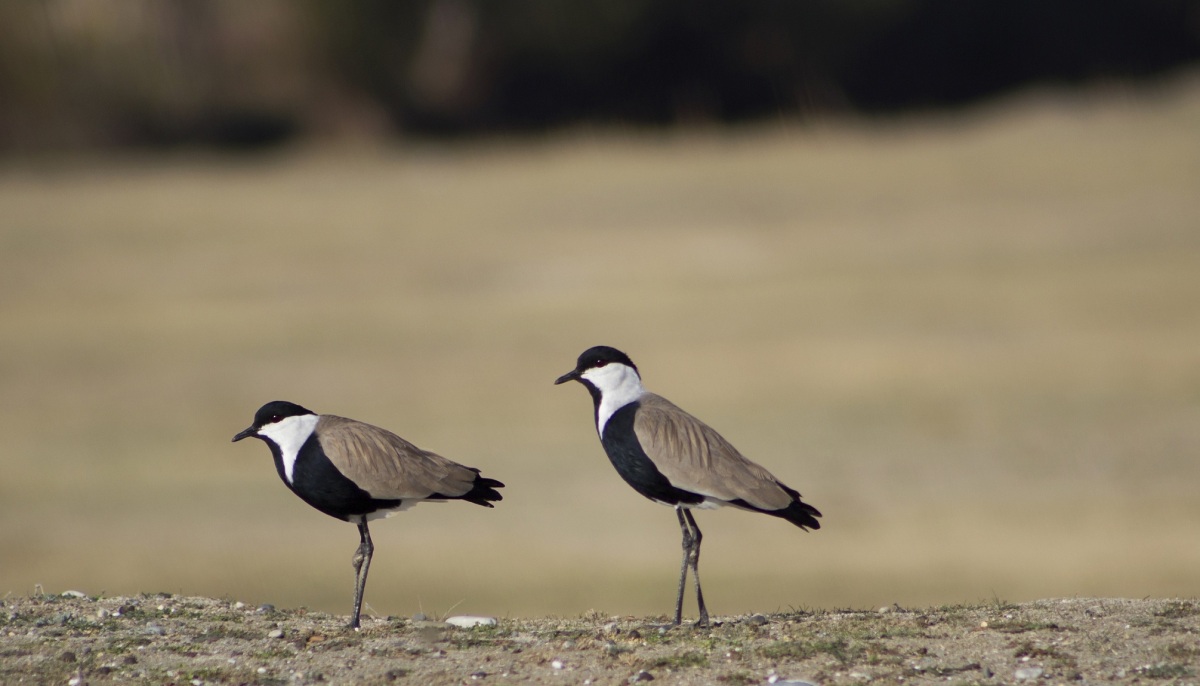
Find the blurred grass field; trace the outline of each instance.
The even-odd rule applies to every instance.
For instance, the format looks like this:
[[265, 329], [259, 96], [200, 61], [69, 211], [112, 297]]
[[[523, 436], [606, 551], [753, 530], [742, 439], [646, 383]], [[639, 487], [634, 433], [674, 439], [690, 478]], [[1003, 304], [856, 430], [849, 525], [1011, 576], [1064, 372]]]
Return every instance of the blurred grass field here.
[[640, 365], [646, 383], [711, 424], [826, 513], [823, 530], [807, 534], [775, 519], [733, 511], [700, 512], [708, 603], [715, 613], [1072, 596], [1197, 596], [1200, 591], [1200, 83], [1194, 77], [1141, 93], [1033, 94], [957, 114], [900, 120], [671, 135], [578, 132], [539, 141], [347, 151], [296, 151], [250, 161], [203, 156], [6, 165], [0, 172], [0, 375], [0, 592], [76, 589], [91, 593], [174, 592], [349, 612], [356, 531], [307, 507], [280, 484], [264, 445], [228, 442], [265, 400], [284, 399], [378, 424], [509, 484], [495, 511], [462, 504], [424, 505], [372, 527], [377, 549], [366, 601], [376, 614], [472, 612], [506, 615], [668, 612], [678, 568], [679, 534], [673, 513], [634, 494], [613, 473], [596, 439], [585, 391], [551, 384], [591, 344], [620, 346]]

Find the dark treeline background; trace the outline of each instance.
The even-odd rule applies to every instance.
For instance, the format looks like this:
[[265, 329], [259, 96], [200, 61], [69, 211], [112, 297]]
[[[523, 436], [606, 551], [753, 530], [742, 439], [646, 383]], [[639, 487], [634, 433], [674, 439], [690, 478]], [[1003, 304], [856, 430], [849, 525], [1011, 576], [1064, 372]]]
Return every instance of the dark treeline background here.
[[304, 137], [379, 137], [399, 134], [444, 136], [536, 131], [583, 124], [653, 126], [882, 113], [955, 106], [1034, 84], [1069, 84], [1152, 77], [1200, 59], [1200, 0], [606, 0], [592, 3], [532, 0], [11, 0], [0, 4], [0, 151], [178, 145], [261, 147]]

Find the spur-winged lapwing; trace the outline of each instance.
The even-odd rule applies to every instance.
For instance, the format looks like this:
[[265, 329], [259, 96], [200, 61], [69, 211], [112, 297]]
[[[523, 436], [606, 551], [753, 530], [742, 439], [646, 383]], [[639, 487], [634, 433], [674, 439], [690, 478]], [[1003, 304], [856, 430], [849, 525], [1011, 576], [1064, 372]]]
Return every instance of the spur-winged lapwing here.
[[637, 368], [626, 354], [609, 346], [592, 347], [579, 356], [576, 368], [555, 380], [556, 385], [573, 380], [583, 383], [594, 400], [596, 426], [604, 451], [621, 477], [640, 494], [656, 502], [675, 507], [682, 533], [683, 557], [680, 574], [674, 624], [681, 624], [683, 598], [688, 568], [693, 571], [699, 611], [699, 626], [707, 625], [709, 620], [697, 572], [702, 536], [690, 510], [729, 506], [783, 518], [803, 529], [820, 529], [820, 511], [801, 500], [800, 494], [777, 479], [764, 468], [744, 457], [716, 431], [659, 395], [645, 391]]
[[500, 481], [480, 476], [478, 469], [466, 467], [431, 452], [419, 448], [391, 432], [369, 424], [332, 415], [319, 415], [294, 403], [274, 400], [258, 409], [252, 425], [233, 437], [234, 442], [250, 437], [259, 438], [269, 446], [279, 475], [292, 491], [311, 506], [332, 517], [357, 524], [362, 539], [352, 561], [357, 575], [351, 628], [359, 629], [362, 599], [373, 550], [367, 522], [386, 517], [425, 501], [463, 500], [490, 508], [503, 497], [496, 489], [504, 486]]

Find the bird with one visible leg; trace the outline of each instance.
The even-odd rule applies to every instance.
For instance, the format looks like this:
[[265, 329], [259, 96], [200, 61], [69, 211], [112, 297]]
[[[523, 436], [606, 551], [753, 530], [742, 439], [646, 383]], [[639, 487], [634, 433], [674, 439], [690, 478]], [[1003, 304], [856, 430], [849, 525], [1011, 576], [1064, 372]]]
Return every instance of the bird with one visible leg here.
[[490, 508], [503, 497], [497, 490], [505, 484], [481, 476], [478, 469], [466, 467], [433, 453], [419, 448], [391, 432], [369, 424], [332, 415], [319, 415], [297, 404], [277, 400], [260, 407], [251, 426], [234, 436], [234, 442], [250, 437], [261, 439], [269, 446], [279, 476], [294, 493], [311, 506], [332, 517], [357, 524], [361, 542], [352, 560], [356, 575], [355, 597], [350, 627], [359, 630], [362, 601], [374, 547], [370, 537], [368, 521], [389, 516], [423, 502], [462, 500]]
[[574, 380], [586, 386], [594, 402], [596, 428], [606, 454], [619, 475], [640, 494], [656, 502], [675, 508], [682, 534], [683, 555], [673, 624], [680, 625], [687, 573], [690, 568], [696, 588], [700, 627], [709, 625], [709, 617], [701, 589], [698, 568], [702, 535], [691, 512], [692, 508], [707, 509], [729, 506], [779, 517], [805, 530], [820, 528], [818, 509], [802, 501], [799, 493], [781, 482], [764, 468], [744, 457], [715, 430], [660, 396], [644, 390], [637, 367], [626, 354], [609, 346], [592, 347], [579, 356], [575, 369], [557, 378], [555, 385]]

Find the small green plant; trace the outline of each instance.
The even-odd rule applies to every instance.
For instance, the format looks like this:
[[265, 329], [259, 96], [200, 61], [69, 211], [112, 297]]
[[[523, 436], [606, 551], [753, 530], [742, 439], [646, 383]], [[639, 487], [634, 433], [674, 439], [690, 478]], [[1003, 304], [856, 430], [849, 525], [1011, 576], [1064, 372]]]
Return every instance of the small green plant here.
[[199, 668], [177, 672], [177, 678], [184, 682], [195, 681], [224, 683], [229, 680], [230, 675], [228, 671], [224, 669], [211, 667], [202, 667]]
[[487, 645], [495, 645], [510, 642], [508, 638], [510, 631], [497, 625], [480, 625], [454, 632], [452, 636], [455, 646], [461, 649]]
[[273, 647], [263, 650], [255, 652], [249, 655], [253, 659], [266, 662], [278, 659], [291, 658], [296, 654], [291, 650], [284, 647]]
[[1046, 622], [1027, 620], [1003, 620], [988, 624], [990, 629], [1001, 632], [1018, 634], [1033, 631], [1051, 630], [1052, 631], [1064, 631], [1070, 629], [1053, 622]]
[[1191, 668], [1184, 664], [1171, 663], [1167, 664], [1150, 665], [1136, 669], [1138, 674], [1146, 678], [1153, 679], [1173, 679], [1191, 676], [1193, 673]]
[[1163, 609], [1155, 611], [1154, 616], [1167, 619], [1177, 619], [1189, 617], [1200, 613], [1200, 607], [1196, 602], [1186, 601], [1172, 601], [1166, 605]]
[[742, 685], [755, 684], [759, 683], [761, 679], [745, 671], [737, 671], [717, 676], [716, 680], [721, 683], [737, 685]]
[[1074, 655], [1053, 647], [1045, 647], [1036, 645], [1030, 641], [1025, 641], [1019, 645], [1014, 653], [1015, 658], [1037, 658], [1051, 660], [1065, 668], [1075, 668], [1078, 664]]
[[687, 651], [673, 655], [661, 657], [648, 661], [646, 669], [659, 668], [664, 668], [673, 670], [697, 667], [704, 667], [708, 666], [709, 662], [707, 655], [697, 651]]
[[824, 640], [819, 640], [810, 642], [794, 641], [780, 641], [769, 644], [760, 649], [759, 654], [770, 659], [792, 658], [801, 660], [808, 659], [820, 654], [826, 654], [834, 658], [844, 665], [849, 664], [863, 655], [865, 649], [859, 644], [852, 645], [847, 639], [839, 638]]
[[1200, 648], [1193, 644], [1181, 643], [1173, 643], [1167, 647], [1165, 651], [1168, 656], [1177, 659], [1186, 660], [1190, 660], [1200, 655]]

